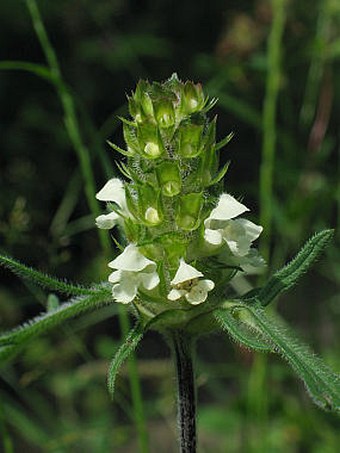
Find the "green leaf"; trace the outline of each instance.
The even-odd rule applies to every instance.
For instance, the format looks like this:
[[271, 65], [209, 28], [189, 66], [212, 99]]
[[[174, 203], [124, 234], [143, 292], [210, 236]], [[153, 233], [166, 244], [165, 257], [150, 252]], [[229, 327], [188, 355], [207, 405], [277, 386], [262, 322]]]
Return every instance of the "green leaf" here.
[[201, 110], [201, 111], [206, 113], [214, 107], [217, 103], [219, 99], [217, 98], [213, 98], [209, 99], [208, 96], [205, 100], [204, 106]]
[[0, 255], [0, 264], [12, 271], [21, 278], [26, 279], [41, 286], [61, 293], [70, 295], [75, 296], [80, 296], [89, 295], [97, 293], [97, 289], [93, 288], [87, 288], [80, 286], [68, 283], [64, 281], [48, 275], [38, 271], [30, 267], [25, 265], [14, 259], [8, 256]]
[[128, 157], [132, 157], [133, 155], [133, 153], [129, 152], [125, 150], [124, 150], [117, 145], [113, 143], [108, 140], [107, 141], [108, 145], [116, 151], [123, 155]]
[[234, 132], [231, 132], [223, 139], [217, 143], [216, 142], [215, 149], [216, 151], [222, 148], [228, 144], [232, 139], [234, 136]]
[[271, 277], [268, 282], [259, 293], [257, 297], [263, 306], [267, 305], [276, 297], [281, 293], [296, 284], [298, 280], [309, 268], [317, 259], [326, 247], [333, 236], [334, 230], [325, 230], [316, 234], [310, 239], [306, 243], [294, 259]]
[[44, 333], [62, 323], [68, 319], [89, 311], [93, 310], [107, 303], [112, 302], [112, 294], [109, 286], [100, 286], [94, 294], [86, 296], [80, 296], [72, 299], [60, 305], [54, 309], [41, 314], [22, 325], [0, 336], [0, 362], [7, 360], [13, 356], [30, 340], [35, 337]]
[[[309, 394], [315, 403], [324, 410], [331, 410], [336, 412], [340, 412], [340, 375], [335, 373], [318, 357], [311, 351], [309, 347], [299, 340], [286, 324], [286, 323], [277, 316], [266, 314], [263, 308], [259, 304], [247, 305], [241, 302], [239, 304], [235, 303], [232, 309], [245, 310], [250, 323], [273, 347], [291, 366], [295, 372], [304, 383]], [[225, 317], [225, 310], [230, 310], [230, 303], [227, 302], [224, 306], [226, 308], [216, 310], [216, 315], [219, 320]]]
[[[242, 311], [238, 311], [237, 309], [225, 310], [220, 310], [216, 315], [216, 317], [223, 330], [225, 330], [231, 337], [234, 340], [247, 348], [264, 352], [273, 352], [273, 348], [268, 341], [268, 338], [265, 338], [253, 324], [249, 322], [242, 316]], [[245, 312], [244, 308], [243, 312]]]
[[123, 363], [136, 348], [143, 336], [144, 332], [141, 324], [137, 324], [129, 333], [125, 339], [124, 343], [120, 347], [113, 358], [109, 366], [107, 382], [109, 392], [112, 398], [113, 398], [114, 393], [116, 376], [119, 370]]
[[217, 174], [209, 183], [208, 187], [212, 186], [216, 184], [222, 179], [223, 179], [228, 170], [230, 163], [230, 161], [228, 161], [221, 169]]
[[123, 124], [127, 124], [128, 125], [136, 128], [137, 126], [136, 122], [132, 121], [120, 116], [118, 116], [118, 118]]

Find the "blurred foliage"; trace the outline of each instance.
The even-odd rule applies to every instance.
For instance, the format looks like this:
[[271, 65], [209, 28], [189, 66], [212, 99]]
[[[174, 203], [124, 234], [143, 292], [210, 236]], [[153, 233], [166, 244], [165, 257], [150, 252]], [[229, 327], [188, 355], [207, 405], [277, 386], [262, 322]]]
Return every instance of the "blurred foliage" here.
[[[64, 82], [72, 96], [83, 142], [90, 151], [91, 165], [98, 189], [110, 175], [116, 174], [115, 156], [106, 144], [107, 138], [122, 146], [123, 138], [117, 115], [127, 114], [126, 97], [140, 77], [163, 81], [176, 71], [182, 79], [201, 81], [209, 95], [218, 97], [218, 132], [221, 138], [233, 130], [236, 136], [222, 154], [222, 161], [233, 161], [226, 179], [226, 190], [247, 200], [255, 220], [259, 213], [259, 172], [263, 137], [262, 118], [266, 74], [270, 67], [267, 56], [267, 42], [273, 15], [271, 0], [195, 2], [107, 0], [61, 0], [57, 2], [39, 2], [39, 7], [60, 65]], [[335, 0], [285, 2], [286, 23], [282, 40], [277, 119], [277, 131], [272, 208], [273, 214], [270, 272], [291, 257], [308, 236], [324, 228], [336, 227], [337, 237], [324, 258], [294, 291], [280, 300], [279, 310], [336, 370], [340, 369], [335, 340], [339, 338], [340, 227], [340, 168], [338, 119], [340, 115], [340, 3]], [[0, 69], [0, 251], [50, 273], [86, 283], [107, 278], [106, 262], [86, 199], [83, 175], [64, 123], [62, 106], [54, 85], [42, 73]], [[19, 359], [1, 371], [0, 426], [5, 451], [98, 452], [136, 450], [128, 384], [124, 372], [119, 380], [115, 404], [110, 403], [104, 382], [107, 363], [119, 344], [119, 326], [108, 307], [66, 325], [62, 329], [33, 343]], [[200, 341], [198, 355], [200, 451], [334, 453], [340, 440], [334, 416], [319, 412], [305, 396], [300, 384], [285, 365], [274, 358], [254, 355], [215, 335]], [[152, 451], [176, 451], [173, 377], [169, 354], [157, 336], [149, 335], [138, 354]], [[2, 0], [0, 8], [0, 61], [22, 61], [47, 66], [24, 1]], [[48, 295], [0, 270], [0, 328], [5, 330], [37, 313], [47, 303]]]

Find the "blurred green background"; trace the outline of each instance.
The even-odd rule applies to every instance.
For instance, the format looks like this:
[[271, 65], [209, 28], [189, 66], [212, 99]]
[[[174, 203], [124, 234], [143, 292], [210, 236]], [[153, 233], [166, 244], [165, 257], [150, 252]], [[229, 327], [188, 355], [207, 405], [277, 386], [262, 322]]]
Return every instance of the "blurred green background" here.
[[[337, 0], [299, 1], [276, 0], [240, 1], [198, 1], [60, 0], [56, 2], [37, 1], [52, 47], [47, 46], [38, 24], [34, 1], [2, 0], [0, 7], [0, 251], [44, 271], [84, 283], [107, 279], [108, 236], [99, 237], [93, 222], [98, 205], [91, 199], [91, 190], [99, 189], [110, 176], [119, 174], [113, 160], [120, 159], [106, 144], [107, 138], [123, 147], [123, 138], [118, 115], [127, 115], [126, 97], [139, 79], [164, 80], [176, 71], [180, 78], [202, 83], [207, 94], [220, 99], [213, 113], [218, 115], [218, 139], [234, 130], [235, 137], [222, 154], [222, 161], [232, 161], [224, 187], [251, 208], [253, 219], [267, 227], [261, 248], [269, 260], [268, 274], [288, 260], [309, 236], [324, 228], [336, 228], [335, 239], [322, 259], [294, 290], [277, 302], [277, 309], [334, 369], [340, 370], [339, 348], [340, 214], [340, 151], [339, 136], [340, 98], [340, 4]], [[120, 329], [113, 306], [75, 320], [31, 343], [21, 356], [0, 371], [0, 428], [4, 452], [138, 452], [138, 442], [131, 403], [127, 368], [120, 374], [114, 403], [110, 402], [105, 383], [107, 364], [120, 342]], [[278, 358], [249, 353], [218, 334], [200, 340], [197, 355], [199, 452], [295, 452], [334, 453], [338, 451], [340, 438], [338, 419], [315, 408], [289, 368]], [[147, 334], [137, 354], [151, 452], [176, 452], [175, 380], [168, 349], [156, 334]], [[41, 312], [52, 296], [0, 269], [0, 329], [6, 330]]]

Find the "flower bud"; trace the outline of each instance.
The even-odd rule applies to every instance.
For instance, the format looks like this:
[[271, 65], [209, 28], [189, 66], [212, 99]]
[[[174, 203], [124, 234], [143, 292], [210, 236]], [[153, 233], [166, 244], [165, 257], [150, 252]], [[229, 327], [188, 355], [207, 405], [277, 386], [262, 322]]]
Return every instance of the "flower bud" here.
[[181, 190], [181, 177], [177, 162], [167, 161], [156, 167], [156, 173], [158, 181], [159, 186], [161, 187], [162, 193], [164, 196], [171, 197], [175, 196], [179, 194]]
[[181, 196], [180, 198], [176, 214], [176, 222], [179, 228], [187, 231], [191, 231], [196, 229], [200, 224], [200, 215], [203, 204], [203, 193], [191, 193]]
[[140, 80], [137, 85], [135, 93], [133, 95], [133, 99], [129, 103], [130, 112], [136, 119], [137, 122], [139, 113], [141, 120], [148, 118], [153, 118], [154, 114], [153, 104], [149, 94], [150, 85], [147, 81]]
[[196, 85], [189, 81], [187, 81], [184, 86], [182, 101], [182, 109], [186, 114], [190, 114], [199, 110], [203, 107], [204, 103], [204, 96], [201, 85], [196, 83]]
[[155, 102], [155, 112], [156, 120], [158, 124], [161, 128], [167, 128], [173, 126], [175, 122], [175, 114], [173, 105], [171, 101], [162, 99], [161, 101]]

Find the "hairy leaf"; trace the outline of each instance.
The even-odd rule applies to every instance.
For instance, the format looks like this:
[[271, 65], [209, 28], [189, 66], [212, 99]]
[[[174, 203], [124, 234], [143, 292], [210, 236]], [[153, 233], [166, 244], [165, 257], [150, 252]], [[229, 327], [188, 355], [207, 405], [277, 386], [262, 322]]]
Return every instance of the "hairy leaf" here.
[[8, 256], [0, 255], [0, 264], [12, 271], [21, 278], [26, 279], [43, 287], [65, 294], [76, 296], [80, 296], [89, 295], [97, 293], [97, 289], [93, 288], [88, 288], [68, 283], [43, 273], [23, 264], [16, 260]]
[[225, 330], [231, 337], [235, 341], [245, 347], [251, 349], [264, 352], [273, 352], [273, 348], [269, 341], [250, 323], [245, 320], [236, 310], [221, 310], [216, 313], [216, 317], [223, 330]]
[[22, 347], [26, 345], [27, 341], [59, 325], [68, 319], [74, 317], [87, 311], [93, 310], [113, 300], [111, 290], [107, 287], [102, 286], [97, 292], [87, 296], [81, 296], [74, 298], [69, 301], [62, 304], [53, 310], [41, 314], [22, 325], [0, 336], [0, 363], [14, 356]]
[[[291, 366], [295, 372], [304, 383], [308, 392], [315, 403], [323, 409], [340, 412], [340, 375], [335, 373], [300, 340], [295, 336], [284, 322], [277, 316], [270, 315], [266, 314], [260, 304], [247, 305], [241, 302], [238, 304], [235, 303], [233, 309], [237, 308], [248, 312], [248, 316], [244, 316], [244, 320], [248, 320], [249, 324], [263, 335], [273, 347], [275, 351], [281, 355]], [[227, 302], [224, 309], [220, 309], [216, 310], [216, 315], [219, 320], [225, 317], [225, 310], [230, 310], [230, 304]]]
[[333, 230], [325, 230], [316, 234], [310, 239], [306, 243], [294, 259], [271, 277], [266, 285], [262, 289], [257, 296], [262, 305], [264, 306], [268, 305], [271, 301], [281, 293], [296, 284], [298, 280], [309, 268], [317, 259], [326, 247], [331, 239], [334, 232]]
[[137, 324], [129, 333], [126, 338], [124, 342], [120, 347], [113, 358], [109, 366], [107, 382], [109, 392], [112, 398], [113, 398], [114, 393], [116, 376], [119, 370], [123, 363], [136, 348], [143, 336], [143, 329], [141, 324]]

